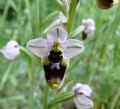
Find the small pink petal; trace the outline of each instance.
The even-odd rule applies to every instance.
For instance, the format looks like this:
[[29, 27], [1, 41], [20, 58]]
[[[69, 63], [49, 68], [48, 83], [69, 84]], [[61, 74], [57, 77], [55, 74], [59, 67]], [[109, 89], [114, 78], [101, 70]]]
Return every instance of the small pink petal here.
[[87, 18], [89, 19], [84, 19], [82, 20], [82, 24], [85, 26], [95, 26], [95, 21], [91, 18]]
[[41, 58], [43, 58], [48, 55], [49, 51], [48, 43], [46, 39], [38, 38], [36, 39], [35, 39], [28, 41], [27, 46], [27, 47], [32, 53]]
[[92, 108], [94, 104], [93, 105], [93, 101], [84, 95], [78, 95], [74, 98], [74, 102], [77, 108], [78, 109], [88, 109]]
[[61, 12], [59, 12], [59, 18], [62, 24], [63, 23], [67, 23], [68, 21], [66, 16]]
[[17, 43], [15, 40], [12, 40], [10, 41], [6, 44], [5, 48], [14, 48], [15, 46], [19, 47], [18, 41]]
[[55, 26], [51, 28], [48, 33], [48, 42], [54, 43], [54, 41], [58, 39], [62, 42], [66, 41], [68, 34], [67, 32], [63, 27], [59, 26]]
[[74, 92], [82, 86], [82, 84], [78, 83], [74, 86], [73, 87], [72, 89]]
[[77, 83], [73, 88], [72, 90], [77, 94], [83, 94], [87, 96], [90, 96], [92, 92], [91, 88], [86, 84], [83, 84]]
[[66, 48], [64, 50], [64, 56], [69, 59], [83, 52], [85, 48], [84, 47], [83, 43], [81, 41], [73, 39], [70, 39], [66, 41]]

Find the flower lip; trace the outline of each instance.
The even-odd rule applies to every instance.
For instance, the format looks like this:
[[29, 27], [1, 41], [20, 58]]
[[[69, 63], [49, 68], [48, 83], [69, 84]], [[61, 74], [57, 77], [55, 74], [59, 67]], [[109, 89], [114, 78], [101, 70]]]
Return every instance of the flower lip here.
[[106, 0], [106, 2], [111, 3], [113, 3], [114, 0]]
[[[45, 73], [45, 77], [47, 82], [51, 88], [56, 89], [60, 87], [64, 79], [66, 68], [67, 70], [67, 65], [66, 65], [62, 63], [63, 61], [62, 59], [62, 62], [56, 63], [50, 63], [46, 65], [43, 65], [43, 66]], [[59, 86], [55, 88], [53, 86]]]

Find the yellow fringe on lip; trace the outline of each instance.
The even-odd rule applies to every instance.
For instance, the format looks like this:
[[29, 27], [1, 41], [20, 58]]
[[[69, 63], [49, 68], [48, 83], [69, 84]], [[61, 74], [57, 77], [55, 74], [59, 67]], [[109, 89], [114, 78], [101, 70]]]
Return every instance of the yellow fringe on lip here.
[[52, 89], [58, 89], [60, 85], [56, 80], [52, 79], [49, 85]]
[[53, 89], [58, 89], [59, 88], [59, 84], [53, 83], [54, 84], [50, 84], [50, 87]]

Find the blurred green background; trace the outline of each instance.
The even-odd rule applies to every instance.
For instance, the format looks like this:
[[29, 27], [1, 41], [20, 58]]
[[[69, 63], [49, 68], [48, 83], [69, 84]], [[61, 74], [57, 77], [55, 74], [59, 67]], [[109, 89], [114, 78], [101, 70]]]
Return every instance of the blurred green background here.
[[[76, 14], [73, 30], [81, 24], [81, 20], [85, 18], [93, 18], [96, 23], [96, 29], [95, 34], [84, 41], [85, 48], [86, 48], [85, 52], [79, 55], [72, 59], [71, 58], [69, 69], [67, 70], [65, 80], [63, 86], [58, 91], [50, 90], [49, 95], [49, 99], [50, 99], [57, 94], [65, 90], [69, 91], [74, 84], [78, 82], [83, 83], [87, 83], [92, 87], [93, 91], [92, 99], [94, 100], [95, 105], [93, 109], [120, 109], [120, 6], [119, 4], [111, 9], [107, 10], [103, 10], [98, 8], [95, 0], [80, 0], [80, 6]], [[43, 100], [44, 96], [43, 95], [45, 83], [44, 72], [41, 64], [33, 58], [32, 61], [32, 68], [30, 67], [29, 62], [29, 57], [25, 53], [21, 51], [21, 55], [12, 63], [5, 59], [1, 53], [0, 56], [0, 109], [29, 109], [29, 104], [30, 106], [32, 101], [29, 100], [30, 96], [34, 103], [34, 109], [42, 109]], [[39, 10], [40, 14], [39, 19], [40, 26], [39, 35], [36, 35], [35, 29], [36, 17], [36, 9], [35, 0], [0, 0], [0, 49], [10, 40], [14, 39], [18, 41], [20, 45], [25, 47], [28, 40], [33, 38], [42, 37], [46, 38], [46, 34], [42, 34], [44, 30], [49, 25], [57, 18], [56, 11], [59, 10], [55, 0], [40, 0], [39, 4], [40, 6]], [[69, 109], [71, 108], [66, 108], [61, 105], [53, 109]], [[76, 36], [75, 38], [82, 40], [80, 35]], [[33, 96], [30, 95], [33, 93]], [[33, 73], [30, 75], [28, 74]]]

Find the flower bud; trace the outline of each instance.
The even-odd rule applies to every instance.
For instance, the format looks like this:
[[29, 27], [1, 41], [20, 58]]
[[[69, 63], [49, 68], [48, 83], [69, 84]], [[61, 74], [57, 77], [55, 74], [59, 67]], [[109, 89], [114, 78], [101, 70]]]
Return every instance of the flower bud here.
[[68, 22], [68, 20], [66, 16], [61, 12], [59, 12], [59, 19], [62, 24], [67, 24]]
[[93, 101], [89, 98], [91, 96], [92, 90], [87, 84], [83, 84], [77, 83], [72, 89], [75, 93], [76, 95], [74, 99], [74, 102], [77, 109], [88, 109], [92, 108], [94, 104], [93, 105]]
[[86, 84], [83, 84], [77, 83], [72, 89], [77, 95], [82, 94], [87, 95], [85, 96], [90, 96], [92, 92], [91, 88]]
[[93, 19], [89, 18], [88, 19], [84, 19], [82, 20], [82, 24], [84, 27], [84, 29], [82, 33], [83, 37], [82, 38], [83, 40], [87, 38], [89, 36], [93, 34], [95, 30], [95, 21]]
[[0, 51], [4, 56], [5, 58], [12, 61], [13, 60], [20, 54], [20, 49], [19, 45], [16, 41], [12, 40], [13, 41], [9, 41]]
[[108, 9], [113, 7], [118, 1], [119, 0], [96, 0], [97, 4], [99, 7], [99, 8], [104, 9]]

